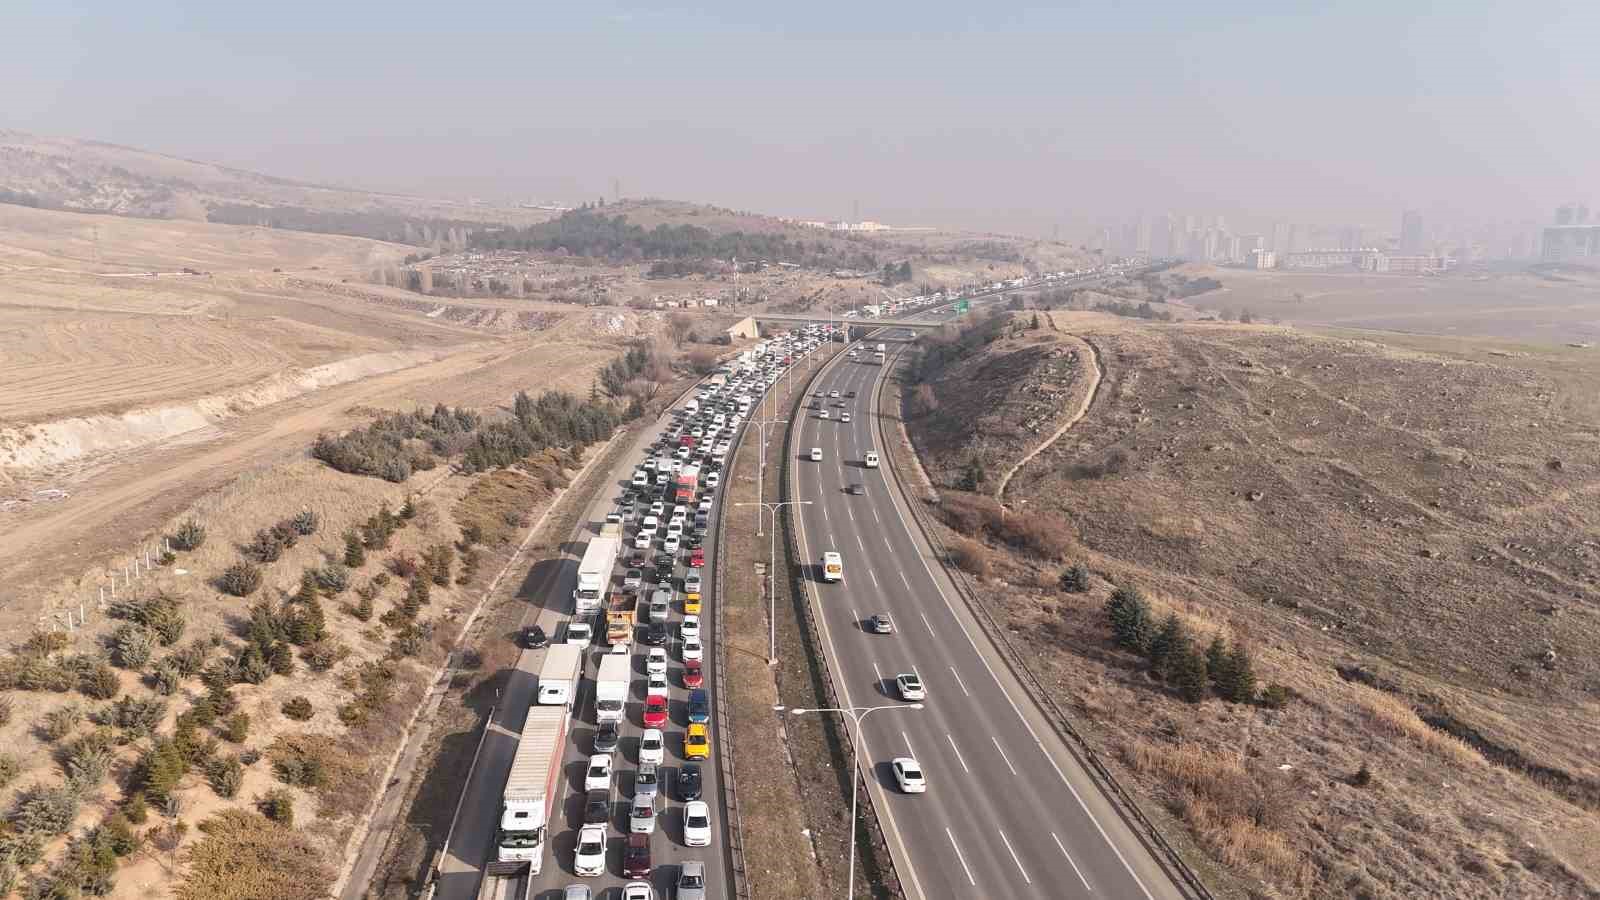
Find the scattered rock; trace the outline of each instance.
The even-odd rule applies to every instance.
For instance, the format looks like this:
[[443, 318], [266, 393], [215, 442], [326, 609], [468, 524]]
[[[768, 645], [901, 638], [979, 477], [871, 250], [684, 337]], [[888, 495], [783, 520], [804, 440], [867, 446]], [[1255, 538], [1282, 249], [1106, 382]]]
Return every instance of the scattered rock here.
[[1258, 502], [1264, 498], [1264, 492], [1257, 490], [1256, 491], [1252, 491], [1247, 495], [1249, 500], [1252, 502]]
[[1425, 547], [1419, 551], [1419, 556], [1424, 558], [1433, 559], [1438, 557], [1438, 553], [1431, 548]]
[[1559, 471], [1564, 469], [1564, 461], [1558, 458], [1554, 458], [1549, 460], [1547, 464], [1548, 468], [1555, 471]]

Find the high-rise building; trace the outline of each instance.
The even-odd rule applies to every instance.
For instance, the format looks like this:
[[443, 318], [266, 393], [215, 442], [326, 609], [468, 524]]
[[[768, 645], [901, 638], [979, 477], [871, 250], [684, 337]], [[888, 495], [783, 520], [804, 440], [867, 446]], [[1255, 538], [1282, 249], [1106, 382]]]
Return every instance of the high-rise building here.
[[1425, 242], [1423, 230], [1423, 220], [1420, 212], [1415, 210], [1406, 210], [1402, 215], [1400, 245], [1400, 254], [1405, 255], [1419, 255], [1423, 253]]
[[1555, 223], [1558, 227], [1571, 225], [1573, 220], [1574, 212], [1573, 206], [1565, 204], [1557, 208], [1555, 216]]
[[1273, 225], [1269, 249], [1274, 253], [1280, 256], [1289, 252], [1293, 249], [1290, 245], [1290, 234], [1292, 227], [1289, 223], [1278, 222]]

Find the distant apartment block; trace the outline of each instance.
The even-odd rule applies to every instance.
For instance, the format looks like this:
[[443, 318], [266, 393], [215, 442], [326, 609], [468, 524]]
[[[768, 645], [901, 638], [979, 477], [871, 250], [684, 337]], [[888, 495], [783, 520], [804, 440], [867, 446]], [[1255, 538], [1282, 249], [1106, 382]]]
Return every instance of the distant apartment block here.
[[1247, 267], [1254, 269], [1270, 269], [1275, 268], [1277, 264], [1276, 255], [1270, 250], [1256, 248], [1250, 252], [1246, 260]]
[[1327, 249], [1309, 250], [1280, 255], [1278, 265], [1285, 269], [1324, 271], [1358, 271], [1387, 274], [1402, 274], [1419, 275], [1443, 272], [1449, 267], [1447, 258], [1424, 254], [1392, 254], [1373, 248]]
[[1580, 260], [1600, 262], [1600, 226], [1558, 226], [1543, 229], [1541, 259], [1546, 262], [1567, 262]]

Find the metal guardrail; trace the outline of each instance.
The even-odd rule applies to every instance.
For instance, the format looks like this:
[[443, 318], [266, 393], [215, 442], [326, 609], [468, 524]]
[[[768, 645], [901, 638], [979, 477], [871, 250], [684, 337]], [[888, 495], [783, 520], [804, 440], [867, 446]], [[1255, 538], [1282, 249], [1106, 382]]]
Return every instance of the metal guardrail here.
[[[799, 391], [795, 391], [788, 418], [789, 426], [784, 429], [783, 456], [780, 472], [780, 496], [789, 500], [792, 468], [795, 460], [794, 438], [798, 429], [794, 427], [795, 416], [804, 398], [810, 394], [815, 383], [830, 366], [835, 364], [842, 354], [836, 354], [833, 358], [824, 362]], [[831, 707], [844, 707], [837, 693], [828, 661], [820, 646], [820, 629], [809, 601], [798, 604], [803, 610], [808, 641], [814, 653], [824, 660], [820, 670], [827, 701]], [[790, 590], [797, 596], [806, 597], [805, 583], [801, 567], [794, 564], [799, 554], [791, 513], [782, 524]], [[875, 833], [880, 847], [887, 848], [887, 843], [869, 785], [856, 761], [850, 759], [851, 777], [862, 782], [859, 788], [869, 801], [860, 808], [869, 822], [869, 833]], [[883, 852], [887, 881], [880, 886], [889, 888], [892, 896], [903, 898], [905, 894], [891, 853]], [[854, 756], [855, 735], [849, 733], [853, 723], [842, 715], [838, 718], [839, 726], [850, 738], [846, 753]], [[852, 841], [857, 840], [852, 822]]]
[[[1086, 765], [1086, 769], [1101, 785], [1140, 836], [1174, 875], [1181, 888], [1200, 900], [1212, 900], [1212, 894], [1160, 832], [1100, 758], [1098, 753], [1077, 729], [1030, 669], [1017, 649], [980, 599], [968, 575], [950, 562], [951, 554], [928, 517], [925, 505], [909, 489], [896, 464], [888, 468], [921, 531], [953, 584], [1010, 669], [1070, 748]], [[900, 441], [889, 441], [885, 432], [883, 400], [886, 388], [905, 351], [903, 346], [888, 362], [876, 389], [879, 436], [888, 452], [898, 456], [904, 448]], [[906, 443], [910, 443], [910, 432], [905, 430]]]
[[[730, 730], [732, 718], [727, 706], [726, 653], [727, 640], [721, 605], [725, 566], [724, 522], [728, 512], [724, 501], [719, 499], [716, 526], [714, 569], [709, 606], [713, 613], [715, 639], [716, 728], [717, 758], [725, 809], [729, 812], [724, 818], [728, 863], [735, 896], [744, 900], [753, 896], [743, 850], [742, 813], [739, 806], [734, 771], [733, 743]], [[734, 462], [727, 466], [730, 486], [738, 455], [749, 429], [747, 420], [741, 427], [727, 458]]]

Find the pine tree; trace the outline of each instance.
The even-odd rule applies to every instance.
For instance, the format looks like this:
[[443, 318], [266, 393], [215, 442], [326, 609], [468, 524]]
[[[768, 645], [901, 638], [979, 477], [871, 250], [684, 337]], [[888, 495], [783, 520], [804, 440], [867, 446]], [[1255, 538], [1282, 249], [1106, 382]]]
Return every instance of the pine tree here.
[[319, 587], [313, 570], [308, 569], [303, 573], [299, 588], [293, 599], [296, 603], [309, 605], [318, 598]]
[[1206, 660], [1211, 681], [1215, 683], [1226, 668], [1227, 652], [1226, 644], [1221, 636], [1217, 634], [1206, 650]]
[[1188, 652], [1190, 648], [1190, 639], [1186, 629], [1174, 611], [1164, 619], [1160, 628], [1151, 640], [1147, 654], [1152, 670], [1164, 680], [1169, 678], [1175, 667]]
[[320, 602], [314, 598], [298, 612], [290, 629], [292, 642], [303, 647], [314, 643], [326, 635], [326, 622]]
[[1074, 593], [1083, 593], [1088, 591], [1090, 574], [1088, 568], [1082, 564], [1075, 564], [1060, 575], [1060, 584], [1063, 591]]
[[365, 565], [365, 550], [359, 537], [354, 531], [346, 531], [345, 536], [345, 548], [343, 560], [344, 565], [352, 569], [357, 569]]
[[1225, 699], [1235, 703], [1253, 703], [1256, 697], [1256, 677], [1253, 671], [1253, 664], [1250, 654], [1243, 644], [1236, 641], [1232, 644], [1227, 657], [1225, 677], [1218, 679], [1218, 691]]
[[274, 673], [285, 676], [293, 674], [295, 664], [294, 656], [290, 644], [281, 641], [273, 645], [269, 658], [269, 662]]
[[1183, 700], [1190, 703], [1198, 703], [1206, 698], [1208, 687], [1207, 680], [1208, 676], [1205, 656], [1193, 647], [1186, 647], [1182, 654], [1176, 657], [1172, 675], [1172, 680]]
[[1107, 602], [1106, 609], [1110, 618], [1115, 640], [1120, 646], [1142, 653], [1147, 651], [1153, 637], [1153, 624], [1150, 618], [1150, 608], [1138, 589], [1130, 586], [1116, 589]]
[[370, 620], [374, 612], [374, 607], [372, 595], [367, 592], [363, 592], [359, 597], [358, 602], [352, 610], [354, 617], [363, 622]]
[[416, 508], [410, 495], [407, 495], [398, 513], [398, 517], [399, 523], [403, 523], [412, 519], [416, 514]]

